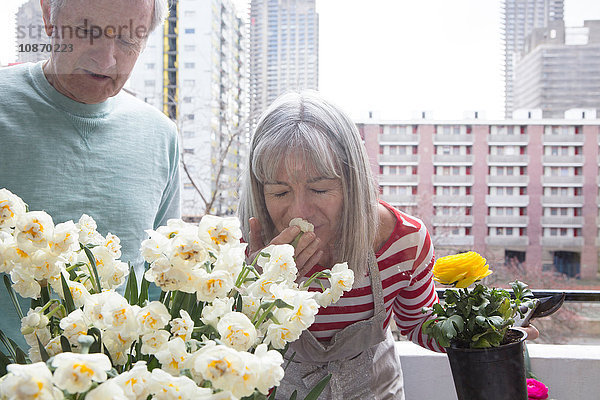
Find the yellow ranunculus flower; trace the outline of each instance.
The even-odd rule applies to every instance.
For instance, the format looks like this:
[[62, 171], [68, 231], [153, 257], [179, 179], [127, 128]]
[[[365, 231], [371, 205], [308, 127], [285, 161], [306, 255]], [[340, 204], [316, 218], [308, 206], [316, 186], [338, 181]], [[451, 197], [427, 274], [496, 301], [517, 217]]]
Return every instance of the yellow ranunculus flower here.
[[442, 257], [437, 260], [433, 268], [434, 280], [446, 285], [453, 285], [458, 288], [465, 288], [491, 274], [492, 272], [489, 268], [484, 257], [475, 252], [472, 251], [464, 253]]

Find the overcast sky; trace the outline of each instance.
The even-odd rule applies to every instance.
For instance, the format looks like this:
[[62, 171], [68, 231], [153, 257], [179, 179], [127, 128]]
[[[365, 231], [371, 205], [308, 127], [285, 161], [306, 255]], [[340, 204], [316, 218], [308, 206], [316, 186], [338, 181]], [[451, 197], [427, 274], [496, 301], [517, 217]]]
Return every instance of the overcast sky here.
[[[492, 119], [501, 118], [503, 114], [502, 44], [500, 37], [500, 0], [316, 0], [320, 21], [319, 87], [322, 92], [356, 118], [365, 118], [369, 110], [382, 119], [407, 119], [422, 111], [427, 111], [437, 118], [461, 119], [465, 111], [477, 111]], [[0, 16], [0, 65], [14, 61], [14, 13], [25, 0], [3, 0], [3, 10]], [[584, 19], [600, 19], [600, 0], [565, 0], [565, 18], [568, 26], [581, 26]]]

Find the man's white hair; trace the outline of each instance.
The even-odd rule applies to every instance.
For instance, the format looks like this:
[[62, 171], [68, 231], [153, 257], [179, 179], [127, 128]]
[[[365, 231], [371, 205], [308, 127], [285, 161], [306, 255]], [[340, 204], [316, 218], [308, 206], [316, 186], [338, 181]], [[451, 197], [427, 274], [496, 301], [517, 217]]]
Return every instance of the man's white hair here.
[[[169, 8], [169, 0], [154, 0], [154, 10], [149, 28], [149, 32], [151, 32], [160, 25], [161, 25], [165, 18], [167, 17]], [[56, 17], [61, 9], [62, 9], [69, 0], [49, 0], [50, 4], [50, 22], [54, 25], [56, 21]]]

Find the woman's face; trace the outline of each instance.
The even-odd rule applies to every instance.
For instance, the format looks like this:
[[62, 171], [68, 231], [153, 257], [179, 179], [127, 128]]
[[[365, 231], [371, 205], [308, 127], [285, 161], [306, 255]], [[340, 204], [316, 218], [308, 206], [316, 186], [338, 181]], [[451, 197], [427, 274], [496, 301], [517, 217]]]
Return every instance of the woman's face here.
[[316, 235], [326, 247], [335, 243], [342, 212], [343, 202], [341, 179], [331, 179], [320, 176], [312, 165], [308, 165], [302, 158], [298, 157], [291, 162], [290, 177], [282, 161], [274, 182], [267, 182], [264, 186], [264, 195], [267, 209], [278, 233], [288, 227], [290, 221], [294, 218], [302, 218], [314, 225]]

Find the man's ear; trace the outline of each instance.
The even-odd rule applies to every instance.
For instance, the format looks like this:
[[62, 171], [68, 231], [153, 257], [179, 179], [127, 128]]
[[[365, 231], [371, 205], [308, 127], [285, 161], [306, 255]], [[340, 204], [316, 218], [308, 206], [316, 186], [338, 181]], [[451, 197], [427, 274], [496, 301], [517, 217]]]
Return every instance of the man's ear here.
[[50, 0], [40, 0], [40, 5], [41, 5], [44, 24], [46, 34], [50, 37], [52, 37], [53, 31], [54, 26], [52, 25], [50, 17], [51, 16], [50, 7]]

